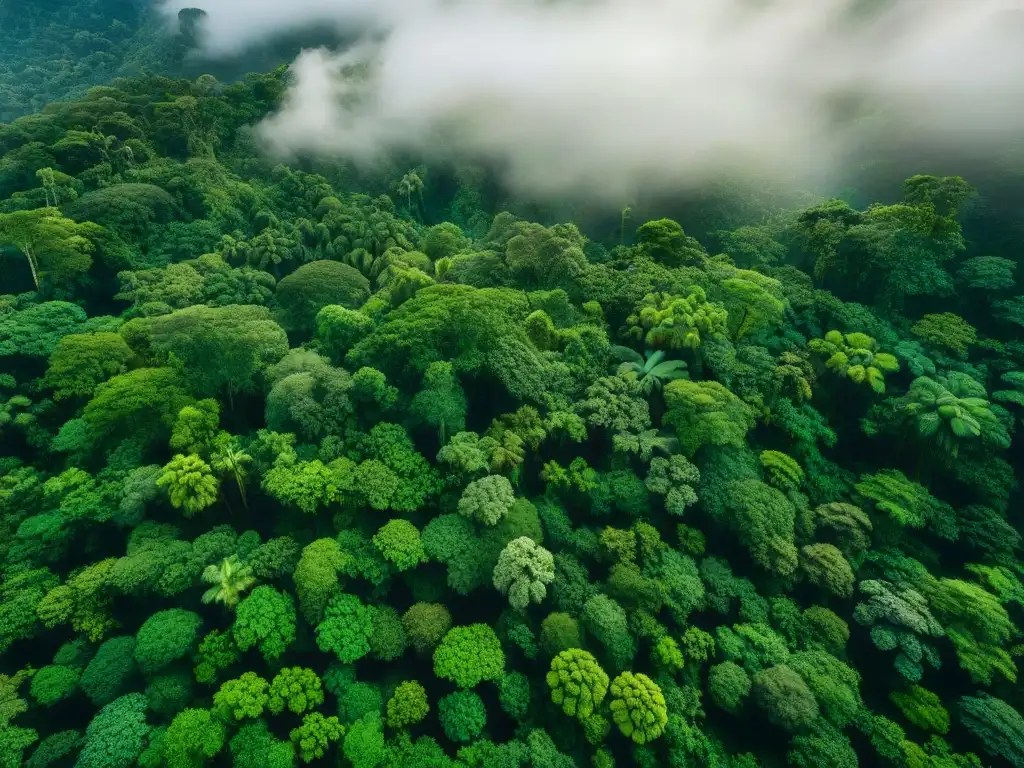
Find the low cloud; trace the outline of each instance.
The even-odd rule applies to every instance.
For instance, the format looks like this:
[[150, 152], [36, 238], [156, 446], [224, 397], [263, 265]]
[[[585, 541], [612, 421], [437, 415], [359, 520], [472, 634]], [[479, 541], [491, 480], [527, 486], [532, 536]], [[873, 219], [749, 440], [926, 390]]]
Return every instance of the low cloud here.
[[206, 0], [205, 46], [209, 55], [232, 54], [273, 34], [315, 23], [365, 35], [361, 44], [341, 52], [318, 49], [303, 52], [293, 65], [294, 82], [280, 111], [259, 125], [259, 136], [271, 153], [316, 152], [368, 161], [399, 149], [445, 159], [481, 158], [503, 165], [513, 186], [537, 196], [572, 193], [615, 202], [641, 190], [693, 187], [735, 170], [804, 183], [833, 171], [852, 155], [896, 139], [939, 149], [1003, 152], [1024, 134], [1024, 11], [1016, 0], [441, 0], [247, 0]]

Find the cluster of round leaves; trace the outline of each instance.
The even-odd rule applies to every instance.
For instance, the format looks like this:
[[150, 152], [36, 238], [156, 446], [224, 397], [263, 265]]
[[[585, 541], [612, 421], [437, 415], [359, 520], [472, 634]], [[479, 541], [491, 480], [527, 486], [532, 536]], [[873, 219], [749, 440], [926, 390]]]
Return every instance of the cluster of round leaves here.
[[139, 630], [136, 636], [135, 658], [143, 672], [150, 674], [162, 668], [168, 664], [191, 653], [198, 641], [202, 620], [196, 613], [179, 608], [174, 608], [155, 613], [149, 617]]
[[471, 691], [456, 691], [440, 699], [438, 706], [439, 719], [445, 734], [451, 740], [457, 742], [470, 742], [479, 735], [486, 724], [486, 710], [482, 700], [477, 694]]
[[726, 309], [719, 304], [708, 302], [704, 290], [695, 285], [686, 296], [657, 293], [646, 295], [634, 313], [627, 318], [628, 338], [637, 343], [642, 342], [652, 349], [696, 349], [705, 338], [724, 335], [726, 331], [727, 315]]
[[515, 502], [514, 492], [508, 479], [500, 475], [489, 475], [469, 483], [464, 490], [458, 504], [458, 514], [489, 526], [495, 525], [508, 514]]
[[295, 745], [303, 762], [309, 763], [324, 756], [332, 743], [340, 740], [344, 732], [344, 728], [336, 716], [326, 717], [317, 711], [304, 715], [301, 725], [290, 732], [290, 738]]
[[[597, 711], [610, 691], [611, 697], [610, 709], [613, 720], [623, 734], [637, 744], [643, 745], [657, 738], [663, 733], [668, 720], [667, 704], [660, 687], [644, 674], [623, 671], [609, 685], [609, 678], [592, 654], [580, 648], [569, 648], [558, 653], [552, 660], [546, 680], [551, 692], [552, 701], [567, 715], [578, 718], [583, 726], [585, 735], [592, 744], [600, 744], [605, 738], [609, 725], [607, 719]], [[667, 653], [671, 657], [679, 656], [676, 668], [682, 668], [682, 656], [676, 645], [674, 653]]]
[[83, 672], [80, 681], [81, 690], [97, 705], [107, 704], [125, 691], [127, 683], [135, 672], [136, 667], [133, 658], [136, 642], [134, 637], [125, 636], [111, 638], [102, 644]]
[[405, 728], [424, 719], [430, 710], [425, 689], [416, 681], [404, 681], [397, 686], [386, 708], [388, 726], [397, 729]]
[[269, 586], [263, 585], [255, 588], [238, 606], [232, 630], [235, 642], [241, 651], [245, 651], [252, 647], [257, 647], [267, 661], [280, 657], [295, 638], [296, 616], [294, 601], [290, 594], [280, 592]]
[[81, 674], [81, 670], [75, 667], [50, 664], [39, 669], [32, 678], [30, 686], [31, 695], [43, 706], [51, 706], [71, 695], [77, 687]]
[[78, 758], [78, 765], [131, 765], [143, 750], [150, 728], [146, 723], [147, 700], [141, 693], [131, 693], [114, 700], [100, 709], [86, 728], [85, 742]]
[[298, 715], [302, 715], [309, 710], [315, 709], [323, 703], [324, 699], [321, 680], [312, 669], [297, 667], [283, 668], [270, 683], [268, 705], [269, 710], [276, 714], [286, 709]]
[[672, 637], [665, 635], [658, 640], [651, 649], [651, 660], [657, 668], [665, 670], [673, 674], [683, 668], [685, 662], [683, 654], [678, 644]]
[[219, 671], [227, 668], [237, 661], [240, 655], [232, 633], [213, 630], [204, 637], [199, 645], [194, 672], [196, 682], [210, 684], [214, 682]]
[[264, 720], [255, 720], [242, 724], [230, 743], [230, 750], [233, 757], [234, 765], [255, 768], [259, 766], [266, 768], [295, 768], [295, 746], [289, 741], [279, 739], [275, 737]]
[[372, 610], [372, 633], [369, 640], [371, 652], [374, 657], [382, 661], [393, 661], [403, 655], [408, 646], [408, 638], [400, 616], [392, 606], [375, 606]]
[[800, 674], [786, 664], [779, 664], [757, 672], [753, 679], [753, 694], [756, 701], [767, 713], [771, 721], [790, 731], [797, 731], [809, 727], [819, 715], [819, 707], [814, 695]]
[[583, 640], [578, 621], [566, 612], [555, 611], [549, 614], [541, 623], [541, 631], [540, 640], [542, 648], [550, 655], [556, 655], [561, 651], [581, 647]]
[[676, 454], [667, 459], [662, 457], [655, 457], [651, 459], [645, 484], [650, 492], [665, 496], [665, 507], [670, 514], [682, 516], [686, 508], [697, 501], [695, 487], [700, 481], [699, 470], [682, 455]]
[[530, 603], [540, 603], [546, 595], [548, 585], [554, 580], [555, 574], [554, 560], [551, 553], [526, 536], [521, 536], [508, 543], [501, 553], [493, 572], [493, 584], [498, 591], [508, 595], [510, 605], [517, 610], [525, 610]]
[[213, 757], [220, 751], [226, 738], [226, 728], [208, 709], [188, 708], [177, 714], [168, 727], [163, 742], [163, 756], [168, 766], [175, 768], [200, 764]]
[[247, 718], [257, 718], [261, 716], [268, 701], [268, 684], [266, 680], [251, 671], [247, 671], [238, 678], [224, 682], [220, 689], [214, 696], [214, 710], [225, 720], [229, 719], [240, 720]]
[[409, 642], [418, 653], [428, 653], [434, 649], [451, 627], [452, 620], [451, 615], [447, 608], [441, 604], [420, 602], [413, 605], [404, 613], [401, 620]]
[[162, 475], [156, 480], [157, 486], [167, 486], [170, 500], [174, 507], [181, 508], [187, 517], [191, 517], [214, 503], [218, 492], [218, 482], [208, 464], [200, 457], [194, 454], [186, 455], [178, 454], [166, 466]]
[[527, 715], [530, 708], [531, 698], [531, 691], [530, 680], [524, 673], [517, 671], [505, 673], [499, 684], [499, 702], [503, 710], [512, 717], [518, 720], [524, 719]]
[[370, 650], [369, 640], [373, 632], [372, 619], [372, 609], [367, 607], [355, 595], [345, 594], [337, 594], [331, 598], [326, 608], [323, 621], [316, 627], [317, 645], [321, 650], [335, 653], [342, 662], [351, 663], [365, 656]]
[[63, 758], [72, 754], [82, 746], [83, 742], [82, 734], [78, 731], [69, 729], [52, 734], [43, 739], [33, 751], [31, 757], [23, 764], [28, 768], [44, 768], [57, 763]]
[[750, 692], [752, 683], [746, 671], [734, 662], [728, 660], [711, 667], [708, 677], [708, 688], [711, 698], [717, 706], [728, 712], [735, 714], [741, 709], [744, 700]]
[[827, 356], [826, 367], [830, 370], [849, 379], [855, 383], [869, 385], [876, 393], [883, 393], [885, 389], [885, 374], [899, 371], [899, 363], [896, 357], [891, 354], [878, 351], [879, 345], [875, 339], [863, 333], [842, 334], [839, 330], [828, 331], [823, 339], [814, 339], [809, 342], [809, 347], [813, 352]]
[[403, 519], [394, 519], [385, 524], [373, 537], [372, 541], [383, 557], [399, 571], [405, 571], [427, 560], [423, 547], [418, 529], [411, 523]]
[[184, 669], [180, 669], [161, 674], [149, 681], [145, 689], [145, 693], [151, 710], [165, 717], [170, 717], [188, 706], [194, 698], [194, 686], [192, 676]]
[[484, 681], [498, 681], [504, 672], [505, 658], [500, 641], [492, 628], [485, 624], [477, 624], [453, 628], [447, 632], [433, 653], [434, 670], [437, 677], [450, 680], [461, 688], [472, 688]]
[[628, 672], [623, 672], [612, 681], [610, 688], [612, 699], [610, 706], [613, 720], [623, 734], [638, 744], [645, 744], [659, 737], [663, 732], [668, 720], [667, 705], [660, 687], [644, 674]]
[[579, 648], [572, 648], [561, 652], [552, 659], [550, 670], [547, 674], [546, 679], [551, 692], [552, 701], [561, 708], [566, 715], [577, 717], [582, 720], [591, 716], [607, 695], [609, 686], [609, 678], [592, 654]]

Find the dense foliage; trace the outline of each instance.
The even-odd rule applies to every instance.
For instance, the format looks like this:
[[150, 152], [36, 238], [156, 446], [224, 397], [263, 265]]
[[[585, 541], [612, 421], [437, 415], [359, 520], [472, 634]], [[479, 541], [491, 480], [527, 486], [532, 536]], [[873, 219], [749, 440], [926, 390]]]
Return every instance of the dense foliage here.
[[985, 192], [958, 176], [912, 176], [898, 199], [862, 207], [838, 198], [799, 205], [705, 203], [698, 240], [675, 219], [617, 215], [589, 229], [507, 196], [483, 169], [384, 164], [369, 171], [326, 160], [278, 166], [257, 152], [246, 129], [278, 104], [288, 73], [250, 74], [232, 84], [149, 75], [106, 82], [125, 62], [119, 47], [144, 25], [106, 12], [122, 3], [81, 3], [61, 22], [79, 31], [59, 53], [42, 34], [52, 4], [11, 2], [0, 10], [1, 39], [39, 38], [22, 62], [0, 68], [0, 173], [0, 764], [106, 766], [455, 766], [894, 766], [904, 768], [1024, 767], [1024, 695], [1018, 681], [1024, 611], [1019, 478], [1024, 397], [1024, 300], [1016, 283], [1020, 252], [986, 231]]
[[102, 85], [117, 75], [134, 74], [146, 68], [167, 70], [178, 66], [188, 41], [166, 37], [154, 5], [130, 0], [52, 0], [42, 3], [11, 0], [0, 7], [0, 109], [0, 122], [8, 122], [21, 115], [42, 109], [51, 101], [62, 101], [79, 96], [91, 86]]

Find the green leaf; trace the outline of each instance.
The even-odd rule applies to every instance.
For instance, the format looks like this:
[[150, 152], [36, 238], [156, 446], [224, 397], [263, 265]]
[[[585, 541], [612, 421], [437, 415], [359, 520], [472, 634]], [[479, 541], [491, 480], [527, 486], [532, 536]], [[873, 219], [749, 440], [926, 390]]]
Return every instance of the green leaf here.
[[644, 357], [634, 350], [624, 346], [614, 345], [609, 348], [611, 353], [614, 358], [621, 362], [628, 363], [635, 363], [642, 366], [644, 363]]

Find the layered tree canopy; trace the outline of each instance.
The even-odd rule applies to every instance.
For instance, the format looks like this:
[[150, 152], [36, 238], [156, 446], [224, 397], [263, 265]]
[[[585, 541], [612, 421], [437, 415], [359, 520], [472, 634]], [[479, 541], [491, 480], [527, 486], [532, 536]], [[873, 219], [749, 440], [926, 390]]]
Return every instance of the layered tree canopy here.
[[[266, 74], [176, 77], [200, 60], [184, 53], [202, 38], [205, 11], [186, 8], [171, 29], [144, 2], [5, 0], [0, 7], [0, 230], [0, 766], [295, 768], [299, 764], [368, 768], [756, 768], [980, 768], [1024, 765], [1022, 479], [1024, 411], [1024, 299], [1018, 286], [1024, 220], [1018, 158], [998, 172], [944, 156], [951, 176], [910, 176], [918, 162], [863, 150], [863, 168], [835, 181], [843, 200], [780, 190], [742, 176], [681, 193], [640, 189], [623, 211], [536, 198], [492, 168], [412, 150], [372, 162], [265, 155], [251, 128], [276, 110], [294, 74], [253, 57]], [[361, 100], [380, 71], [345, 67], [337, 73]], [[458, 51], [471, 71], [489, 51]], [[550, 13], [585, 13], [562, 3]]]

